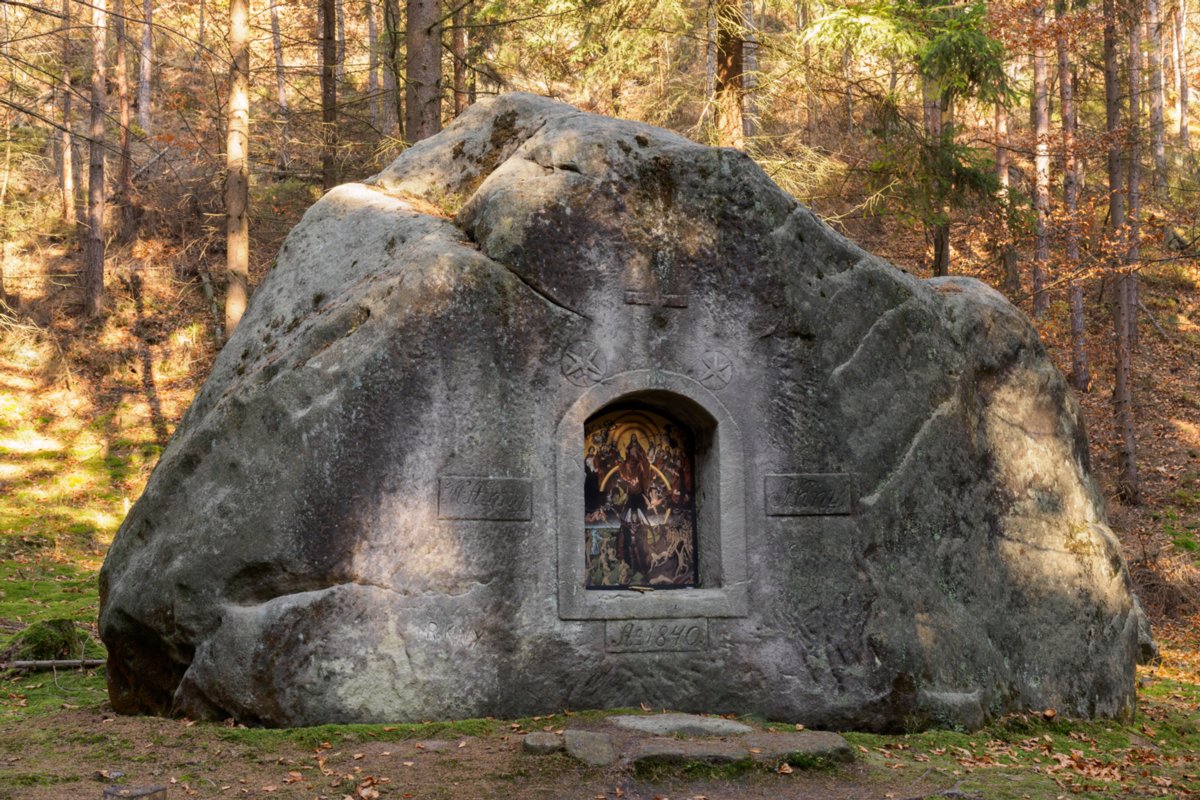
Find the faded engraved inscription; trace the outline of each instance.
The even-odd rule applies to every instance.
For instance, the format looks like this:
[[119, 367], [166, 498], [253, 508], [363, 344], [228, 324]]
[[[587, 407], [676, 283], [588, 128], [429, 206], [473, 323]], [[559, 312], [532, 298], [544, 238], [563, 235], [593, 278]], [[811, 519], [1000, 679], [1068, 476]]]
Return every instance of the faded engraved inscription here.
[[440, 519], [463, 520], [523, 521], [532, 518], [532, 500], [531, 481], [521, 478], [507, 478], [439, 476], [438, 515]]
[[707, 650], [708, 646], [708, 619], [669, 619], [665, 620], [607, 620], [605, 631], [605, 648], [607, 652], [662, 652]]
[[852, 476], [844, 474], [783, 474], [779, 475], [767, 475], [765, 479], [765, 495], [766, 513], [771, 516], [800, 516], [849, 515], [853, 513], [854, 499]]

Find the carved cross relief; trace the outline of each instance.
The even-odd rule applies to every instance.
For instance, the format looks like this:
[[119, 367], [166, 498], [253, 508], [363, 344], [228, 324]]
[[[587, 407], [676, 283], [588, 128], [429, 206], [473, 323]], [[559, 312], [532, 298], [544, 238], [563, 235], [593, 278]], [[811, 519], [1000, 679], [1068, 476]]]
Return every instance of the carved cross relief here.
[[671, 308], [688, 308], [688, 295], [684, 289], [685, 277], [679, 274], [685, 271], [677, 267], [673, 256], [669, 251], [657, 251], [650, 272], [649, 284], [653, 284], [649, 290], [627, 289], [625, 293], [625, 303], [631, 305], [644, 305]]

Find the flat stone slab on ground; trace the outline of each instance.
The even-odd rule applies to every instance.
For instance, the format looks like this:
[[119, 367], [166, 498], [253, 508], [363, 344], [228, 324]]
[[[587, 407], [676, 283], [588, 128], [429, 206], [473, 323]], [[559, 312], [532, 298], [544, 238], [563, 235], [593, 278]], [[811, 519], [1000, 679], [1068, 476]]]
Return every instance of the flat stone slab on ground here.
[[135, 787], [127, 786], [112, 786], [104, 789], [103, 796], [104, 800], [128, 799], [145, 800], [167, 800], [167, 788], [163, 786]]
[[749, 759], [751, 754], [744, 740], [733, 741], [662, 738], [653, 738], [636, 742], [628, 755], [629, 761], [634, 764], [668, 764], [701, 763], [717, 765], [730, 764]]
[[567, 730], [564, 734], [564, 742], [568, 753], [582, 762], [591, 766], [605, 766], [616, 760], [617, 755], [609, 735], [590, 731], [576, 730]]
[[523, 747], [526, 752], [537, 754], [548, 754], [564, 749], [563, 737], [557, 734], [549, 732], [531, 732], [524, 737]]
[[804, 731], [802, 732], [761, 732], [746, 736], [740, 742], [750, 749], [751, 753], [757, 761], [798, 761], [802, 763], [808, 760], [823, 760], [839, 762], [853, 761], [854, 755], [853, 750], [843, 737], [835, 733], [822, 731]]
[[692, 714], [668, 713], [656, 715], [620, 715], [610, 717], [608, 721], [616, 726], [630, 730], [662, 736], [718, 736], [743, 735], [751, 733], [754, 729], [742, 723], [718, 717], [708, 717]]

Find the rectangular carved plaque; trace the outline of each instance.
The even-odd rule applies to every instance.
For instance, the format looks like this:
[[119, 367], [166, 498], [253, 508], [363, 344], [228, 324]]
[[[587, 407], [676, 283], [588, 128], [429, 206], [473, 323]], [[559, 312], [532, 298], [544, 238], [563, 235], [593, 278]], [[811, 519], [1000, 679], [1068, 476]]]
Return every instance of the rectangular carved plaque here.
[[784, 474], [780, 475], [767, 475], [765, 479], [765, 493], [766, 513], [771, 516], [802, 516], [849, 515], [853, 513], [854, 498], [853, 481], [849, 474]]
[[524, 521], [532, 518], [532, 496], [531, 483], [528, 479], [513, 478], [439, 476], [438, 515], [440, 519], [461, 520]]
[[605, 651], [610, 652], [667, 652], [708, 650], [708, 619], [682, 619], [631, 620], [607, 620], [605, 628]]

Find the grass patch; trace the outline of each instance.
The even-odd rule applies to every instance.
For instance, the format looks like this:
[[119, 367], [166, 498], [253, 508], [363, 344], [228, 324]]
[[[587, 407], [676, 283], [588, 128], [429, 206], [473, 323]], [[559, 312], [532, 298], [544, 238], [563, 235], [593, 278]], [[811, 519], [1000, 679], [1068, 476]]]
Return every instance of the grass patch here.
[[[0, 561], [0, 620], [25, 624], [59, 618], [92, 624], [96, 619], [98, 608], [97, 570], [46, 559], [25, 559]], [[0, 639], [0, 650], [7, 645]]]
[[84, 670], [61, 670], [31, 673], [7, 674], [0, 678], [0, 723], [20, 721], [68, 710], [83, 708], [97, 708], [107, 702], [107, 688], [104, 668]]
[[639, 779], [657, 783], [679, 778], [710, 781], [721, 780], [734, 780], [752, 772], [774, 771], [774, 766], [756, 762], [749, 758], [730, 763], [716, 764], [699, 761], [640, 761], [634, 767], [634, 774]]

